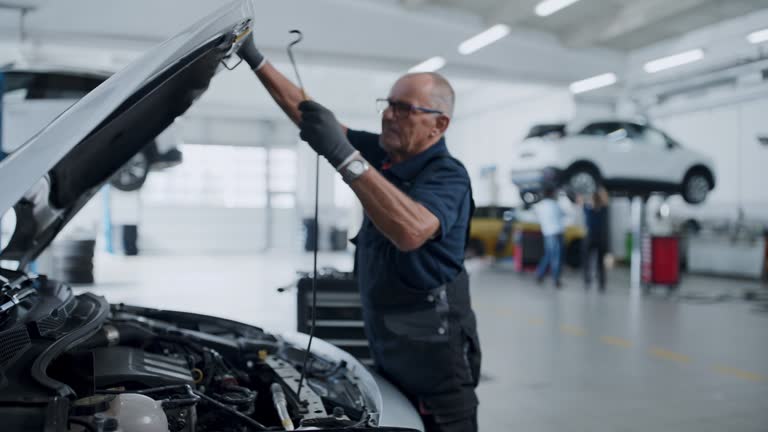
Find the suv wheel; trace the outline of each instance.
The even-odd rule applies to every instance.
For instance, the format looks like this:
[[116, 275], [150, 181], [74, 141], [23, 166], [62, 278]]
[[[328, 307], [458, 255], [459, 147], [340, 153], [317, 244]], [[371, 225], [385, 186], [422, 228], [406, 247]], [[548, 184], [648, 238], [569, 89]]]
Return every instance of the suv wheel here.
[[520, 194], [520, 197], [524, 204], [528, 206], [532, 205], [539, 201], [539, 195], [533, 192], [528, 191]]
[[596, 192], [600, 184], [599, 176], [592, 169], [586, 168], [575, 168], [569, 174], [565, 184], [569, 196], [582, 195], [591, 195]]
[[682, 187], [682, 193], [685, 201], [691, 204], [698, 204], [703, 202], [706, 198], [711, 188], [710, 181], [704, 172], [694, 172], [685, 177]]
[[111, 180], [111, 184], [119, 190], [128, 192], [137, 190], [141, 188], [145, 181], [149, 171], [149, 160], [143, 151], [133, 156], [123, 167], [121, 167]]

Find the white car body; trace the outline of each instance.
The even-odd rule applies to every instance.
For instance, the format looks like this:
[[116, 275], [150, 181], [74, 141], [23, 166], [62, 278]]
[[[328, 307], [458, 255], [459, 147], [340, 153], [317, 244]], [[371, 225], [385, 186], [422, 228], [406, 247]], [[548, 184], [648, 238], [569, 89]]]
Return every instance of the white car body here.
[[595, 122], [587, 125], [580, 133], [562, 136], [558, 134], [533, 134], [517, 147], [511, 163], [512, 180], [520, 189], [521, 193], [534, 192], [541, 187], [542, 170], [553, 168], [562, 174], [558, 183], [567, 185], [571, 175], [583, 169], [591, 170], [597, 181], [605, 185], [608, 189], [642, 193], [659, 192], [673, 193], [684, 192], [685, 180], [694, 172], [700, 172], [708, 181], [709, 190], [715, 187], [715, 171], [712, 159], [700, 153], [683, 147], [675, 141], [656, 129], [635, 123], [611, 120], [603, 122]]

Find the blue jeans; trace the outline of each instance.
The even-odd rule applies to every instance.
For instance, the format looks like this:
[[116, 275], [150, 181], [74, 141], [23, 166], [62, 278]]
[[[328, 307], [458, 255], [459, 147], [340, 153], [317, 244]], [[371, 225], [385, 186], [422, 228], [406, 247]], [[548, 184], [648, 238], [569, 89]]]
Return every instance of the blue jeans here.
[[539, 263], [536, 274], [539, 279], [543, 279], [549, 267], [550, 267], [554, 281], [559, 282], [560, 278], [561, 264], [562, 258], [563, 238], [563, 234], [552, 235], [544, 236], [544, 255]]

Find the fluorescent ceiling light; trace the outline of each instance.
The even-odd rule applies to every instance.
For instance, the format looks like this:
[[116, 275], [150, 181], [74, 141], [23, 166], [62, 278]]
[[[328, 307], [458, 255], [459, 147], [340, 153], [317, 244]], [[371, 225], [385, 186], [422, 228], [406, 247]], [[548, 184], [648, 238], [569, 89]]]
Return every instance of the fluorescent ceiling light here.
[[644, 66], [644, 70], [649, 73], [654, 73], [702, 60], [704, 56], [704, 52], [701, 48], [688, 51], [647, 62]]
[[470, 54], [505, 37], [510, 33], [510, 29], [507, 25], [501, 24], [497, 24], [471, 38], [466, 40], [459, 45], [458, 49], [459, 53], [466, 55]]
[[545, 17], [553, 14], [558, 11], [567, 7], [575, 3], [580, 0], [544, 0], [537, 4], [535, 8], [535, 12], [538, 16]]
[[756, 31], [747, 35], [747, 39], [750, 43], [755, 44], [763, 43], [768, 41], [768, 29], [763, 29], [765, 30]]
[[607, 73], [574, 82], [570, 85], [570, 90], [575, 94], [581, 93], [612, 85], [617, 82], [617, 76], [613, 73]]
[[438, 70], [445, 66], [446, 62], [444, 58], [439, 56], [435, 56], [420, 63], [408, 70], [410, 73], [421, 72], [433, 72]]

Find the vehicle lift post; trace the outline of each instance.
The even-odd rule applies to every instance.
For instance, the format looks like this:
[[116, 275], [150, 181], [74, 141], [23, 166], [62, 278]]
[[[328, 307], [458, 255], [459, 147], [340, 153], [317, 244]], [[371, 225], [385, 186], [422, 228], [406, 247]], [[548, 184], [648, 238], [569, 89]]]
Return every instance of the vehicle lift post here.
[[630, 196], [631, 208], [632, 244], [632, 249], [630, 258], [631, 266], [631, 291], [639, 293], [642, 288], [642, 248], [643, 238], [647, 230], [646, 205], [649, 197], [641, 194], [636, 196]]

